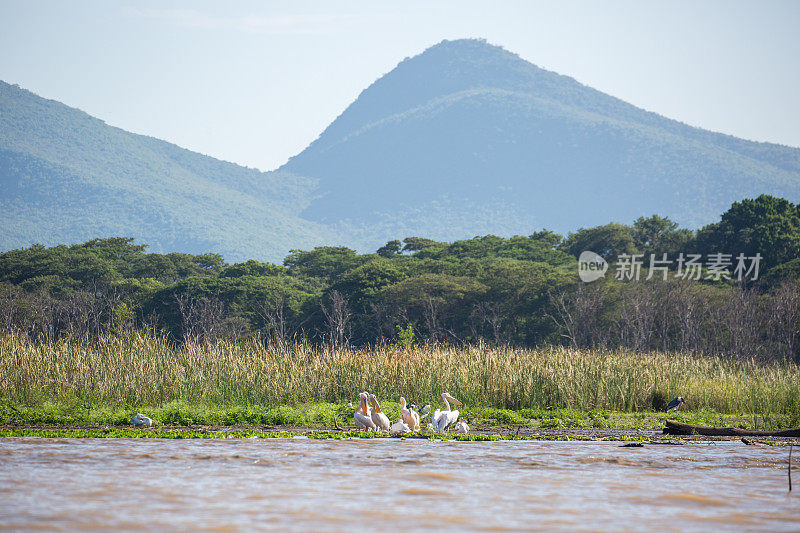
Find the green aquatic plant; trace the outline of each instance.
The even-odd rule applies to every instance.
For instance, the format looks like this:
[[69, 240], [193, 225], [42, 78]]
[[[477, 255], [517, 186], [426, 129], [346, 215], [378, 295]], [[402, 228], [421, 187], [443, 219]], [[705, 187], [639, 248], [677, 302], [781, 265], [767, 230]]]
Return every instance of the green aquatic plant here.
[[398, 440], [417, 439], [432, 441], [484, 442], [503, 441], [650, 441], [648, 437], [632, 436], [607, 436], [599, 437], [588, 435], [530, 435], [470, 434], [453, 433], [441, 434], [422, 432], [403, 435], [391, 435], [384, 433], [356, 431], [313, 431], [297, 432], [285, 431], [231, 430], [212, 431], [200, 429], [172, 429], [156, 428], [152, 429], [114, 428], [79, 429], [60, 429], [17, 428], [13, 429], [0, 429], [0, 438], [22, 438], [26, 437], [59, 439], [64, 438], [114, 438], [137, 439], [296, 439], [300, 438], [316, 440], [377, 439], [394, 439]]

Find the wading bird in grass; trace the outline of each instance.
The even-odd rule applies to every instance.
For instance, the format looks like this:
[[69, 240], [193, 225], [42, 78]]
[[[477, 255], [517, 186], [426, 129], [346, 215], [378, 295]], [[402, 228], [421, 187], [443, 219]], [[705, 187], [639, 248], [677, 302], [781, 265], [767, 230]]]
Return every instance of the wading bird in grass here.
[[389, 431], [391, 426], [389, 418], [382, 412], [376, 396], [377, 395], [371, 394], [369, 398], [372, 404], [373, 408], [371, 415], [372, 420], [378, 430], [385, 431]]
[[444, 432], [449, 427], [455, 424], [459, 418], [459, 410], [451, 410], [450, 401], [457, 405], [462, 405], [462, 403], [446, 392], [442, 394], [442, 398], [446, 406], [446, 410], [441, 410], [437, 409], [433, 414], [432, 421], [434, 428], [439, 432]]
[[470, 429], [468, 425], [462, 417], [458, 422], [455, 427], [455, 432], [461, 433], [468, 434]]
[[685, 405], [684, 398], [679, 396], [674, 399], [667, 405], [666, 410], [667, 411], [678, 410], [683, 406]]
[[368, 405], [368, 398], [369, 394], [366, 392], [359, 393], [359, 405], [354, 414], [354, 420], [358, 428], [364, 430], [375, 430], [376, 427], [371, 417], [371, 411]]

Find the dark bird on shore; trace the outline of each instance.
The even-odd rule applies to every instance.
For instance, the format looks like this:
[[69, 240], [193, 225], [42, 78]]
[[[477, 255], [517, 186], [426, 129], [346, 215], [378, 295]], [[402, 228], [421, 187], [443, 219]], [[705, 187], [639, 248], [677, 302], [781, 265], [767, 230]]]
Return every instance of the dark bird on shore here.
[[427, 403], [425, 405], [419, 413], [419, 416], [420, 420], [421, 420], [430, 414], [431, 410], [431, 404]]
[[667, 405], [666, 410], [666, 411], [679, 410], [685, 403], [683, 398], [679, 396], [674, 399]]

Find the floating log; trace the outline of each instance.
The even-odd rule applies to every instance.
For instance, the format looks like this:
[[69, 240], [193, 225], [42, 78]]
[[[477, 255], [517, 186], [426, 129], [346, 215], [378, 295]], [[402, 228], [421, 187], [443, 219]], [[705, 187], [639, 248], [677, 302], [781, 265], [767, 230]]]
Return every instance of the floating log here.
[[742, 436], [741, 440], [744, 444], [751, 445], [761, 445], [783, 447], [791, 447], [792, 444], [791, 441], [778, 441], [763, 439], [754, 439], [743, 437]]
[[667, 420], [663, 433], [673, 435], [693, 435], [716, 436], [736, 436], [740, 437], [744, 436], [777, 437], [800, 437], [800, 428], [794, 429], [770, 431], [761, 431], [747, 430], [739, 428], [725, 427], [713, 427], [689, 424]]

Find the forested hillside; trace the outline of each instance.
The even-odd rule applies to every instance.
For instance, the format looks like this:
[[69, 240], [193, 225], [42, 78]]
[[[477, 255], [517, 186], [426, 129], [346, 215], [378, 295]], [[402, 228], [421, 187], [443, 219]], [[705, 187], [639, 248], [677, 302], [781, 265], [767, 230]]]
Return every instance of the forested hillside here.
[[800, 202], [800, 149], [748, 141], [692, 127], [643, 110], [556, 73], [542, 69], [501, 48], [479, 40], [443, 41], [417, 56], [405, 60], [369, 87], [306, 149], [281, 168], [296, 175], [318, 179], [321, 197], [303, 212], [308, 218], [337, 226], [377, 246], [380, 234], [420, 234], [447, 240], [488, 233], [510, 235], [524, 228], [548, 228], [563, 232], [612, 220], [622, 222], [657, 212], [693, 229], [709, 222], [736, 199], [767, 193]]
[[314, 184], [308, 179], [257, 171], [195, 153], [157, 139], [129, 133], [60, 103], [43, 99], [17, 86], [0, 83], [0, 225], [0, 249], [6, 250], [36, 243], [49, 244], [82, 242], [99, 236], [131, 235], [149, 244], [154, 251], [199, 252], [212, 249], [233, 261], [249, 257], [279, 260], [293, 247], [319, 245], [327, 231], [298, 217]]

